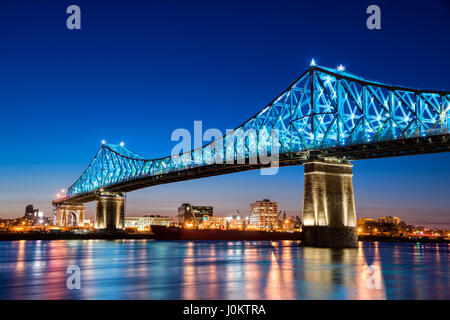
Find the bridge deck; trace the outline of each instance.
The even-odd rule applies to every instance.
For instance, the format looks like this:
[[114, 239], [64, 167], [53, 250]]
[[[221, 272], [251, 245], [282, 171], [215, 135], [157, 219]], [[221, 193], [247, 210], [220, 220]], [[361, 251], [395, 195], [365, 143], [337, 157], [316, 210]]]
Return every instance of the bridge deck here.
[[[450, 152], [450, 134], [443, 134], [426, 137], [414, 138], [409, 138], [383, 142], [345, 146], [312, 151], [308, 154], [301, 152], [280, 155], [279, 167], [298, 165], [302, 165], [304, 162], [315, 158], [322, 159], [330, 157], [335, 158], [344, 158], [348, 160], [358, 160], [422, 154], [444, 152]], [[102, 188], [102, 191], [115, 192], [123, 193], [157, 185], [202, 178], [263, 168], [268, 165], [254, 164], [247, 164], [220, 165], [214, 164], [158, 175], [154, 175], [142, 177], [108, 186]], [[86, 203], [97, 199], [99, 190], [84, 193], [72, 197], [53, 201], [53, 205], [80, 203]]]

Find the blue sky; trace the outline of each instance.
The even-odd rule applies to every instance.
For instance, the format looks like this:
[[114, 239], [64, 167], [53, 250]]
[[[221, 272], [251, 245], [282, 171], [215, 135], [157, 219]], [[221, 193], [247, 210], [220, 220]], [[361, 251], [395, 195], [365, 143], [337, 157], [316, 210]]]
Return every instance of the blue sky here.
[[[50, 215], [51, 202], [57, 191], [72, 184], [87, 166], [103, 139], [110, 143], [125, 142], [128, 148], [148, 158], [167, 156], [174, 145], [170, 140], [171, 132], [178, 128], [193, 129], [193, 120], [203, 120], [203, 128], [234, 128], [260, 110], [304, 71], [313, 57], [318, 64], [334, 67], [341, 63], [351, 72], [373, 79], [419, 88], [450, 89], [450, 41], [450, 3], [446, 1], [375, 1], [381, 8], [381, 30], [367, 30], [365, 9], [374, 1], [315, 1], [307, 4], [297, 1], [123, 1], [42, 1], [2, 0], [0, 4], [0, 111], [0, 132], [3, 136], [0, 157], [0, 218], [22, 215], [26, 204], [32, 203]], [[396, 215], [411, 223], [450, 227], [449, 153], [354, 162], [354, 182], [358, 217]], [[208, 178], [149, 188], [128, 194], [127, 215], [150, 213], [174, 214], [179, 204], [186, 201], [196, 204], [213, 204], [218, 215], [226, 214], [237, 209], [248, 213], [250, 201], [268, 197], [280, 202], [280, 209], [300, 216], [303, 185], [303, 167], [282, 168], [277, 176], [260, 176], [258, 171]], [[81, 6], [82, 30], [67, 30], [66, 25], [66, 7], [72, 4]], [[92, 216], [95, 203], [88, 204], [88, 215]]]

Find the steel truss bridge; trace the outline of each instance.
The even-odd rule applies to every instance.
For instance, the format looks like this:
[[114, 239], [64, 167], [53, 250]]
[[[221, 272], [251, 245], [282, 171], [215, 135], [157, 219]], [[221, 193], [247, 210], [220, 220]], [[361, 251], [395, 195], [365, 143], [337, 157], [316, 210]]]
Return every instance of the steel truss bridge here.
[[[336, 158], [354, 160], [450, 151], [450, 91], [413, 89], [365, 79], [342, 70], [312, 65], [295, 81], [261, 111], [231, 132], [200, 148], [176, 156], [156, 159], [147, 159], [122, 146], [106, 144], [102, 145], [85, 171], [68, 190], [67, 197], [55, 200], [53, 204], [83, 203], [96, 200], [100, 192], [123, 193], [155, 185], [255, 169], [268, 166], [259, 161], [262, 151], [274, 152], [271, 132], [277, 131], [276, 145], [279, 149], [279, 166], [299, 165], [312, 159], [323, 159]], [[256, 163], [250, 160], [255, 151], [258, 157]]]

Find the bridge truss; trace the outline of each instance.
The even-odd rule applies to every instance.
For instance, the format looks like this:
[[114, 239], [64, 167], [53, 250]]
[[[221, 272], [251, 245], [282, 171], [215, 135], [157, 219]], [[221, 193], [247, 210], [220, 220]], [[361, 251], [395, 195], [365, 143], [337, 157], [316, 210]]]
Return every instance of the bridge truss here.
[[266, 165], [259, 162], [251, 162], [252, 155], [256, 154], [258, 160], [262, 152], [274, 153], [273, 132], [276, 132], [276, 144], [280, 166], [300, 164], [312, 157], [345, 157], [349, 160], [434, 152], [450, 151], [449, 135], [450, 113], [450, 91], [424, 90], [406, 88], [368, 80], [344, 71], [318, 66], [312, 66], [260, 112], [226, 135], [198, 149], [159, 159], [146, 159], [120, 145], [102, 145], [84, 173], [68, 190], [68, 197], [65, 201], [90, 201], [99, 190], [126, 192], [152, 185], [259, 168]]

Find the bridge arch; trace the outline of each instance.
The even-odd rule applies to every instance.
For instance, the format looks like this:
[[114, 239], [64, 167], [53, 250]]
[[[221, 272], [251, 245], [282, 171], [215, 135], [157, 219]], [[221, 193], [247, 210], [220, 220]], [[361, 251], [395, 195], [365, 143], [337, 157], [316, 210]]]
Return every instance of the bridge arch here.
[[83, 204], [57, 204], [56, 207], [56, 225], [63, 227], [80, 227], [84, 225], [84, 220], [85, 208]]

